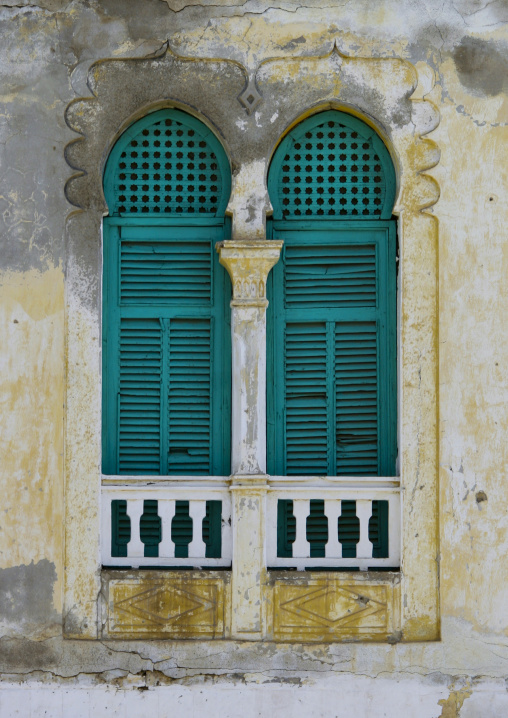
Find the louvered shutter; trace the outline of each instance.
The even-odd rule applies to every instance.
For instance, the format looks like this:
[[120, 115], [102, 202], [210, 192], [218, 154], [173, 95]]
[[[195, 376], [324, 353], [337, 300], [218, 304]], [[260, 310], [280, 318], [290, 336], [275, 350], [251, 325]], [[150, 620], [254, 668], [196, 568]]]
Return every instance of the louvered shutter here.
[[373, 322], [337, 322], [335, 326], [335, 350], [334, 354], [336, 461], [337, 475], [376, 475], [380, 470], [378, 443], [380, 439], [378, 414], [379, 394], [378, 331], [377, 323]]
[[282, 259], [274, 268], [269, 286], [270, 292], [268, 346], [269, 386], [273, 382], [273, 391], [268, 392], [268, 442], [269, 472], [281, 475], [338, 475], [361, 476], [394, 475], [396, 450], [395, 435], [396, 412], [395, 291], [395, 244], [394, 227], [391, 222], [359, 223], [319, 229], [288, 222], [274, 223], [274, 231], [285, 243]]
[[162, 223], [158, 226], [111, 220], [105, 223], [105, 260], [109, 268], [104, 281], [104, 383], [104, 428], [103, 471], [110, 474], [203, 475], [229, 474], [230, 395], [230, 339], [229, 318], [230, 282], [224, 270], [219, 264], [214, 244], [224, 236], [224, 224], [203, 221], [199, 225]]
[[231, 235], [225, 212], [231, 189], [231, 171], [225, 151], [216, 136], [199, 120], [175, 108], [158, 110], [134, 122], [119, 138], [107, 159], [104, 176], [104, 191], [110, 214], [104, 219], [103, 326], [103, 472], [107, 474], [190, 474], [230, 474], [230, 407], [231, 401], [230, 280], [218, 260], [215, 243]]
[[291, 475], [328, 474], [328, 448], [329, 442], [328, 429], [327, 362], [327, 346], [326, 323], [297, 323], [287, 322], [285, 329], [285, 448], [286, 462], [285, 473]]
[[211, 377], [212, 371], [211, 324], [209, 319], [173, 319], [170, 324], [169, 343], [169, 385], [168, 392], [169, 446], [168, 473], [195, 474], [210, 474], [211, 438]]
[[148, 319], [122, 318], [120, 322], [120, 330], [118, 414], [118, 473], [133, 474], [139, 473], [150, 474], [161, 474], [161, 437], [160, 424], [162, 408], [161, 388], [163, 364], [163, 333], [160, 320], [156, 318]]

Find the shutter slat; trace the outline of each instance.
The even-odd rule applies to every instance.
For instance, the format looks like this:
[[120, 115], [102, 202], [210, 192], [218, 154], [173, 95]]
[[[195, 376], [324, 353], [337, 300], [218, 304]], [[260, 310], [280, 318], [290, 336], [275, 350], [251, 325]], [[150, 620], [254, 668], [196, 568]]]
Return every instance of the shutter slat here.
[[375, 322], [339, 323], [335, 328], [336, 404], [336, 441], [337, 475], [377, 475], [379, 470], [378, 463], [378, 402], [377, 327]]
[[285, 334], [285, 385], [286, 419], [285, 431], [286, 445], [286, 471], [288, 475], [300, 475], [310, 473], [326, 474], [328, 457], [327, 442], [327, 409], [326, 386], [327, 377], [326, 366], [327, 349], [326, 328], [325, 323], [287, 323]]
[[286, 246], [285, 255], [285, 303], [287, 308], [300, 307], [376, 307], [376, 245], [325, 245], [312, 247], [313, 253], [309, 252], [309, 248], [301, 245], [294, 244]]
[[211, 369], [212, 340], [210, 319], [173, 319], [170, 326], [169, 355], [169, 386], [168, 403], [169, 439], [168, 473], [205, 474], [210, 472], [211, 448]]
[[157, 240], [143, 241], [121, 240], [120, 251], [120, 300], [122, 304], [137, 304], [145, 302], [174, 303], [182, 304], [199, 303], [209, 304], [211, 295], [211, 248], [209, 238], [187, 240]]
[[[119, 469], [120, 473], [148, 474], [160, 472], [160, 417], [161, 401], [160, 388], [162, 365], [162, 334], [159, 319], [134, 319], [122, 318], [120, 325], [119, 360], [118, 456]], [[138, 346], [133, 352], [131, 346], [134, 342]]]

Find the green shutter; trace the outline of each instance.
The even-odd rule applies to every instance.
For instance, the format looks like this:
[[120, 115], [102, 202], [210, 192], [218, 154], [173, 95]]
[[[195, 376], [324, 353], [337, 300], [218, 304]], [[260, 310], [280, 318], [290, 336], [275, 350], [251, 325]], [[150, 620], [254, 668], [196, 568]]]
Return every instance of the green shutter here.
[[120, 250], [120, 300], [122, 304], [149, 305], [156, 303], [170, 304], [184, 301], [186, 305], [191, 303], [199, 305], [210, 301], [211, 292], [212, 256], [213, 249], [205, 236], [181, 241], [177, 237], [178, 233], [173, 230], [174, 238], [148, 241], [141, 236], [138, 241], [130, 240], [131, 236], [138, 233], [123, 229]]
[[393, 222], [326, 224], [317, 229], [315, 224], [284, 222], [274, 224], [274, 232], [285, 244], [281, 259], [272, 271], [269, 283], [268, 367], [269, 373], [267, 448], [269, 473], [280, 475], [394, 475], [396, 454], [396, 315], [395, 292], [395, 228]]
[[295, 307], [306, 308], [315, 306], [338, 307], [363, 307], [376, 305], [376, 250], [374, 244], [345, 245], [323, 245], [317, 253], [314, 246], [305, 244], [288, 244], [285, 253], [286, 270], [284, 275], [285, 289], [285, 303], [287, 307]]
[[104, 221], [103, 321], [102, 332], [103, 362], [103, 472], [107, 474], [207, 474], [224, 475], [230, 473], [231, 385], [230, 280], [218, 260], [215, 243], [230, 236], [229, 222], [224, 216], [231, 189], [230, 164], [220, 142], [201, 121], [177, 109], [163, 109], [150, 113], [130, 126], [119, 138], [107, 159], [104, 176], [104, 191], [110, 214]]
[[114, 219], [104, 221], [103, 421], [103, 471], [108, 474], [157, 475], [226, 475], [230, 473], [230, 397], [231, 391], [230, 280], [218, 260], [214, 244], [224, 237], [225, 225], [216, 221], [149, 223]]
[[327, 364], [327, 346], [326, 323], [293, 323], [287, 322], [285, 328], [285, 448], [286, 464], [284, 474], [293, 475], [328, 474], [328, 455], [329, 435], [328, 427]]
[[169, 443], [168, 473], [193, 474], [211, 474], [210, 462], [212, 433], [211, 418], [211, 382], [212, 370], [211, 323], [209, 319], [173, 319], [170, 324], [169, 341], [169, 389], [168, 393]]
[[[282, 255], [268, 279], [267, 365], [267, 472], [278, 475], [395, 476], [396, 451], [396, 247], [395, 222], [391, 219], [396, 187], [394, 167], [385, 144], [370, 126], [347, 113], [331, 110], [309, 117], [294, 128], [279, 145], [270, 164], [268, 186], [274, 217], [267, 224], [268, 237], [285, 240]], [[355, 501], [343, 501], [338, 526], [327, 529], [338, 532], [345, 557], [355, 557], [360, 534]], [[368, 530], [376, 558], [388, 555], [387, 502], [375, 500]], [[313, 500], [307, 520], [307, 534], [312, 556], [324, 556], [327, 528], [321, 501]], [[278, 557], [291, 557], [295, 531], [291, 499], [278, 501]]]
[[380, 440], [378, 414], [379, 392], [378, 345], [378, 329], [376, 321], [370, 322], [338, 322], [335, 326], [335, 354], [334, 358], [335, 398], [336, 466], [337, 475], [375, 475], [380, 471], [378, 445]]
[[163, 332], [159, 319], [145, 319], [121, 318], [120, 329], [118, 415], [118, 472], [126, 474], [159, 474], [161, 470], [161, 449], [160, 424], [162, 399], [161, 394], [162, 365], [163, 361]]

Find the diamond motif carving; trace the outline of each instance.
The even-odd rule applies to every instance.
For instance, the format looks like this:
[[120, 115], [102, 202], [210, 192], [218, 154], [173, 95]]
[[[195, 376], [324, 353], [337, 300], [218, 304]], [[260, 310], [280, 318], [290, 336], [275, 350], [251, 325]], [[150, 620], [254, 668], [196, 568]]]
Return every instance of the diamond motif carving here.
[[361, 637], [365, 634], [381, 636], [393, 632], [392, 621], [393, 587], [389, 585], [344, 584], [338, 579], [324, 577], [323, 579], [309, 579], [290, 582], [286, 580], [275, 581], [273, 599], [273, 625], [274, 639], [296, 641], [308, 640], [331, 641], [346, 638]]
[[221, 638], [224, 634], [224, 581], [219, 578], [203, 579], [183, 578], [181, 574], [177, 577], [113, 580], [109, 582], [108, 621], [108, 633], [110, 637], [126, 638], [133, 636], [179, 638]]
[[262, 101], [262, 96], [259, 91], [256, 84], [255, 78], [251, 76], [247, 85], [241, 93], [238, 98], [243, 107], [246, 109], [248, 114], [251, 115], [256, 109]]

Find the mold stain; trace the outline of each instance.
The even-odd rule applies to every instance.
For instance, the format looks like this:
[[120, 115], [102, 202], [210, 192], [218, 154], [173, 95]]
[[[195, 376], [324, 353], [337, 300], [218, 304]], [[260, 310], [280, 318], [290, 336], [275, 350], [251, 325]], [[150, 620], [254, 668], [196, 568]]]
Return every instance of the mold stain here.
[[489, 96], [495, 96], [508, 90], [508, 54], [507, 49], [492, 41], [471, 37], [466, 37], [453, 49], [452, 56], [461, 82], [473, 95], [482, 97]]

